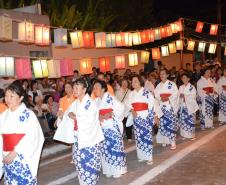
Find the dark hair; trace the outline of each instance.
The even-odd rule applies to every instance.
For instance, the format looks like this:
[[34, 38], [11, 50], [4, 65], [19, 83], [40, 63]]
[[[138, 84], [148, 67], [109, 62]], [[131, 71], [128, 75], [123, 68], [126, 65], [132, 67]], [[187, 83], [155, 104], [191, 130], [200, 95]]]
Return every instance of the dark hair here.
[[204, 75], [206, 72], [206, 71], [210, 70], [211, 72], [211, 67], [206, 67], [201, 70], [201, 75], [204, 76]]
[[53, 99], [52, 95], [46, 95], [44, 99], [44, 103], [47, 104], [48, 102], [48, 100], [51, 96]]
[[124, 78], [119, 81], [120, 88], [122, 86], [122, 82], [125, 81], [126, 81], [128, 85], [128, 89], [130, 87], [130, 83], [128, 79], [124, 77]]
[[19, 81], [17, 80], [13, 82], [6, 88], [5, 92], [7, 91], [11, 91], [15, 93], [20, 97], [23, 97], [22, 102], [28, 107], [29, 107], [28, 98], [28, 96], [25, 91], [23, 87]]
[[4, 90], [2, 89], [0, 89], [0, 98], [4, 98], [5, 94]]
[[79, 75], [79, 71], [78, 70], [74, 70], [73, 73], [78, 73]]
[[180, 76], [181, 79], [184, 75], [185, 76], [190, 79], [192, 78], [190, 74], [185, 72], [186, 73], [182, 73]]
[[144, 87], [144, 80], [140, 77], [142, 76], [136, 74], [132, 76], [132, 80], [133, 78], [137, 78], [139, 81], [141, 86]]
[[107, 83], [105, 81], [99, 80], [98, 79], [94, 81], [93, 86], [93, 88], [95, 84], [100, 84], [101, 88], [104, 89], [104, 92], [107, 92]]
[[165, 68], [164, 68], [160, 70], [160, 74], [163, 70], [164, 72], [165, 70], [166, 74], [169, 74], [169, 71]]
[[38, 83], [37, 82], [36, 80], [32, 80], [31, 83], [31, 90], [33, 90], [33, 85]]
[[86, 91], [85, 93], [88, 93], [90, 96], [91, 92], [91, 86], [88, 82], [84, 77], [82, 77], [74, 81], [73, 86], [76, 85], [82, 85], [84, 89], [85, 87]]

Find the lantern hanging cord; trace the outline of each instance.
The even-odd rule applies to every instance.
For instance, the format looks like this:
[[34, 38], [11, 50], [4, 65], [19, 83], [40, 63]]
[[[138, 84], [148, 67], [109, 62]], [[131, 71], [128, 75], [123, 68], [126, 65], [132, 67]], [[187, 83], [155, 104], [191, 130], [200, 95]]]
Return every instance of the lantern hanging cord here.
[[182, 18], [186, 21], [195, 22], [203, 22], [205, 24], [214, 25], [218, 25], [224, 27], [226, 27], [226, 25], [224, 24], [212, 23], [204, 21], [196, 20], [188, 18]]

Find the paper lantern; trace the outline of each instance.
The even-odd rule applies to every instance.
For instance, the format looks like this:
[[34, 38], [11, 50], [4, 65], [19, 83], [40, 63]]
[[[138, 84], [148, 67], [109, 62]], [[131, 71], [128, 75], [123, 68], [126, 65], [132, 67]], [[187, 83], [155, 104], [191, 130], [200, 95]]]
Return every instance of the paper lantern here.
[[89, 31], [84, 31], [83, 34], [83, 39], [84, 47], [87, 48], [94, 48], [94, 33]]
[[30, 60], [29, 58], [18, 58], [15, 60], [16, 72], [17, 79], [31, 79], [32, 77], [31, 65]]
[[160, 31], [161, 38], [165, 38], [166, 36], [166, 28], [164, 27], [162, 27], [161, 26]]
[[209, 48], [208, 53], [213, 54], [215, 54], [217, 45], [218, 44], [212, 43], [211, 42]]
[[116, 34], [106, 34], [106, 47], [115, 47], [116, 45]]
[[35, 78], [39, 78], [48, 77], [48, 70], [47, 61], [45, 60], [33, 60], [32, 63], [34, 74]]
[[136, 32], [134, 33], [133, 34], [133, 45], [140, 45], [141, 43], [141, 39], [140, 32]]
[[154, 42], [155, 39], [154, 34], [154, 30], [150, 29], [146, 31], [147, 36], [148, 40], [148, 42]]
[[172, 34], [172, 29], [170, 25], [166, 27], [166, 37], [168, 37], [172, 36], [173, 32]]
[[96, 48], [101, 48], [106, 47], [106, 33], [104, 32], [98, 32], [100, 33], [95, 33], [95, 44]]
[[152, 59], [155, 60], [160, 59], [160, 49], [158, 48], [152, 48]]
[[175, 42], [170, 43], [168, 44], [169, 48], [169, 51], [171, 54], [176, 53], [176, 47]]
[[115, 56], [115, 68], [120, 69], [126, 68], [125, 67], [125, 55], [117, 55], [119, 56]]
[[0, 16], [0, 40], [3, 41], [7, 41], [12, 40], [12, 19], [8, 17], [4, 16]]
[[73, 64], [71, 59], [62, 59], [64, 60], [60, 60], [60, 70], [61, 76], [72, 76], [73, 74]]
[[141, 63], [147, 64], [149, 62], [150, 52], [144, 51], [142, 51], [141, 54]]
[[214, 24], [212, 24], [210, 28], [210, 35], [217, 35], [218, 29], [218, 25]]
[[188, 41], [187, 50], [193, 51], [194, 50], [195, 42], [195, 41], [190, 40]]
[[48, 71], [49, 73], [48, 78], [57, 78], [61, 77], [60, 66], [60, 60], [47, 60]]
[[138, 65], [138, 58], [137, 53], [130, 53], [128, 54], [129, 60], [129, 66], [132, 66], [130, 67]]
[[198, 49], [199, 52], [204, 52], [205, 50], [206, 43], [204, 42], [199, 42]]
[[0, 76], [8, 77], [9, 76], [14, 76], [14, 58], [12, 57], [0, 57]]
[[98, 59], [99, 63], [100, 71], [103, 72], [111, 71], [110, 70], [110, 57], [101, 57]]
[[226, 56], [226, 47], [225, 45], [224, 55]]
[[179, 32], [183, 31], [182, 21], [180, 20], [178, 21], [177, 21], [173, 24], [175, 24], [175, 29], [176, 33]]
[[204, 23], [199, 21], [198, 21], [196, 26], [196, 30], [194, 31], [201, 33], [203, 29]]
[[161, 38], [160, 29], [158, 28], [154, 30], [154, 36], [155, 40], [160, 40]]
[[177, 40], [176, 43], [176, 49], [179, 50], [183, 50], [183, 41], [181, 40]]
[[80, 48], [84, 46], [83, 40], [83, 36], [82, 31], [73, 31], [75, 32], [70, 32], [70, 36], [72, 45], [72, 48]]
[[141, 39], [141, 43], [146, 43], [150, 42], [149, 39], [149, 34], [148, 36], [149, 30], [145, 30], [145, 31], [140, 32]]
[[116, 36], [116, 46], [118, 47], [127, 45], [125, 43], [125, 33], [121, 32], [122, 33], [117, 33]]
[[126, 32], [124, 37], [125, 41], [125, 46], [132, 46], [133, 42], [133, 34], [128, 32]]
[[84, 75], [85, 74], [91, 74], [92, 72], [92, 62], [91, 58], [84, 58], [80, 60], [80, 73]]
[[162, 46], [161, 49], [162, 56], [169, 56], [169, 51], [168, 46]]
[[49, 45], [50, 43], [50, 28], [46, 26], [40, 25], [36, 26], [35, 27], [35, 44], [38, 45], [44, 46], [45, 45]]
[[66, 47], [67, 45], [67, 29], [61, 28], [56, 28], [58, 29], [54, 29], [54, 46], [57, 47]]
[[24, 43], [34, 43], [34, 24], [30, 22], [24, 21], [25, 22], [18, 23], [18, 41]]

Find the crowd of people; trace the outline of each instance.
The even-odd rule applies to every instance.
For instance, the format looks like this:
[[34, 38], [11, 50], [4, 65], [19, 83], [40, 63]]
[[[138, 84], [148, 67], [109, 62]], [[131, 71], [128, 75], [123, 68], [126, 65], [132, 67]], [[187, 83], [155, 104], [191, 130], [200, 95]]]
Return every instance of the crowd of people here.
[[[185, 69], [180, 69], [178, 72], [175, 67], [169, 70], [159, 61], [157, 67], [152, 71], [147, 73], [142, 70], [136, 73], [128, 69], [121, 76], [116, 68], [112, 73], [108, 72], [104, 74], [94, 67], [92, 74], [83, 76], [82, 77], [76, 69], [73, 77], [62, 77], [58, 79], [46, 79], [15, 81], [4, 91], [0, 89], [0, 109], [2, 113], [0, 116], [0, 134], [4, 134], [11, 133], [5, 123], [8, 119], [8, 112], [12, 112], [8, 96], [13, 93], [19, 98], [18, 104], [23, 107], [21, 110], [26, 109], [32, 117], [35, 114], [38, 119], [40, 126], [34, 125], [38, 135], [41, 128], [46, 138], [50, 137], [54, 135], [54, 139], [67, 143], [73, 143], [73, 161], [77, 170], [80, 184], [97, 184], [101, 168], [106, 177], [111, 177], [118, 178], [127, 172], [127, 165], [124, 147], [124, 142], [131, 142], [134, 138], [136, 146], [138, 161], [145, 162], [150, 166], [153, 162], [153, 136], [157, 137], [155, 141], [165, 147], [169, 144], [171, 150], [176, 150], [176, 138], [179, 133], [184, 139], [195, 140], [196, 119], [200, 120], [200, 126], [202, 130], [213, 128], [213, 116], [218, 114], [219, 124], [226, 124], [226, 69], [222, 69], [219, 64], [202, 64], [195, 62], [192, 69], [191, 64], [187, 63]], [[15, 152], [26, 159], [27, 153], [16, 148], [18, 143], [14, 144], [15, 148], [11, 151], [5, 151], [5, 138], [2, 136], [3, 142], [3, 161], [6, 183], [11, 177], [15, 180], [27, 179], [14, 170], [12, 170], [12, 166], [17, 164], [5, 159], [9, 155], [16, 156]], [[37, 167], [35, 166], [31, 172], [30, 182], [36, 182]], [[12, 86], [19, 86], [23, 87], [24, 94], [19, 94]], [[32, 149], [37, 152], [36, 160], [40, 153], [40, 147], [43, 142], [40, 138], [38, 150]], [[19, 116], [19, 122], [21, 122], [21, 114], [26, 114], [26, 111], [20, 111], [14, 116]], [[26, 144], [24, 136], [19, 143], [22, 141]], [[23, 177], [16, 179], [15, 174]]]

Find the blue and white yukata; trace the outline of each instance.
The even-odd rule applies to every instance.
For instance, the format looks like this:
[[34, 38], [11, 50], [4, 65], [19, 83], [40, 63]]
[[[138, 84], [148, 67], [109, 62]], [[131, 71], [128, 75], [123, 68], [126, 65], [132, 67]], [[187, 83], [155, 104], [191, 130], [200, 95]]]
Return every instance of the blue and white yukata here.
[[105, 139], [102, 143], [101, 152], [102, 150], [102, 164], [103, 174], [107, 176], [108, 177], [112, 176], [114, 177], [118, 177], [127, 172], [126, 158], [124, 150], [123, 140], [122, 136], [123, 130], [123, 125], [122, 120], [124, 116], [124, 105], [115, 97], [106, 92], [102, 98], [96, 98], [96, 102], [98, 106], [100, 113], [100, 114], [106, 110], [111, 110], [112, 116], [111, 118], [103, 120], [100, 124], [101, 124]]
[[155, 105], [154, 97], [151, 93], [151, 92], [147, 90], [142, 87], [139, 91], [135, 90], [132, 91], [128, 99], [128, 106], [135, 111], [136, 111], [137, 115], [137, 116], [134, 120], [133, 127], [134, 125], [134, 132], [136, 144], [138, 160], [143, 161], [152, 161], [153, 151], [152, 129], [153, 126], [155, 113], [154, 112], [154, 103]]
[[214, 104], [218, 95], [214, 93], [207, 94], [205, 90], [203, 89], [211, 87], [216, 92], [217, 92], [217, 88], [216, 84], [211, 78], [207, 79], [202, 76], [200, 80], [197, 83], [197, 87], [198, 99], [200, 115], [200, 120], [201, 128], [203, 129], [208, 128], [212, 128], [213, 126], [213, 114]]
[[182, 93], [184, 96], [184, 98], [180, 98], [179, 107], [179, 121], [180, 131], [180, 135], [185, 138], [190, 138], [190, 139], [195, 137], [195, 130], [196, 112], [199, 108], [196, 99], [196, 90], [194, 86], [192, 84], [188, 83], [185, 87], [185, 85], [181, 85], [179, 89], [179, 97]]
[[[57, 141], [60, 136], [56, 134], [62, 133], [63, 136], [63, 128], [65, 131], [65, 139], [69, 133], [74, 140], [75, 141], [70, 140], [75, 143], [72, 148], [73, 160], [75, 163], [76, 170], [78, 173], [79, 183], [82, 185], [96, 185], [98, 182], [101, 169], [101, 159], [100, 144], [104, 139], [103, 133], [100, 126], [99, 121], [99, 111], [95, 103], [87, 93], [80, 102], [79, 98], [73, 102], [65, 113], [62, 120], [59, 124], [58, 128], [54, 137]], [[76, 121], [72, 120], [67, 114], [73, 112], [76, 116]], [[68, 129], [75, 131], [70, 132], [65, 129]], [[70, 138], [64, 142], [69, 143]], [[66, 126], [61, 126], [61, 124]], [[60, 141], [64, 141], [63, 139]]]
[[2, 160], [0, 162], [0, 166], [4, 165], [3, 166], [4, 178], [4, 184], [8, 185], [12, 184], [16, 184], [31, 185], [37, 184], [37, 176], [38, 166], [40, 158], [42, 147], [44, 142], [44, 138], [41, 127], [35, 114], [22, 103], [14, 112], [8, 109], [0, 115], [0, 139], [1, 143], [0, 154], [3, 153], [2, 159], [12, 151], [14, 151], [18, 154], [10, 164], [2, 164]]
[[[175, 145], [177, 128], [178, 128], [178, 120], [177, 116], [179, 104], [178, 88], [174, 82], [167, 80], [165, 83], [161, 82], [158, 84], [154, 91], [155, 97], [159, 104], [163, 115], [160, 119], [160, 124], [158, 132], [156, 137], [157, 143], [166, 144], [171, 144], [172, 146]], [[162, 94], [170, 94], [169, 100], [165, 102], [164, 103], [161, 99]]]
[[218, 80], [217, 84], [219, 97], [219, 122], [226, 124], [224, 123], [226, 123], [226, 90], [223, 89], [223, 86], [226, 86], [226, 77], [224, 76], [223, 76]]

